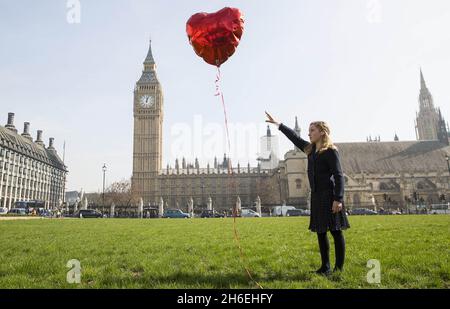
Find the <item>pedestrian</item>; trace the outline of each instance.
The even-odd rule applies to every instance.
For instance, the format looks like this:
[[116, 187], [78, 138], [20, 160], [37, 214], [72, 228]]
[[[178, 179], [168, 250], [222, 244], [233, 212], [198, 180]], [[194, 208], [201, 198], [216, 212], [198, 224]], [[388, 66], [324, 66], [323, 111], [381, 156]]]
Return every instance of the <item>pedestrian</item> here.
[[345, 239], [343, 234], [343, 230], [350, 228], [343, 200], [345, 183], [338, 150], [331, 140], [330, 135], [330, 128], [326, 122], [322, 121], [311, 122], [309, 129], [309, 135], [310, 142], [303, 139], [293, 130], [282, 123], [277, 122], [270, 114], [266, 112], [267, 119], [266, 122], [277, 125], [279, 130], [288, 137], [291, 142], [307, 155], [308, 163], [307, 173], [311, 189], [311, 209], [309, 229], [317, 234], [322, 264], [320, 268], [313, 272], [320, 274], [327, 275], [332, 273], [329, 258], [329, 243], [327, 233], [329, 230], [333, 237], [335, 248], [335, 263], [334, 272], [343, 270], [345, 255]]

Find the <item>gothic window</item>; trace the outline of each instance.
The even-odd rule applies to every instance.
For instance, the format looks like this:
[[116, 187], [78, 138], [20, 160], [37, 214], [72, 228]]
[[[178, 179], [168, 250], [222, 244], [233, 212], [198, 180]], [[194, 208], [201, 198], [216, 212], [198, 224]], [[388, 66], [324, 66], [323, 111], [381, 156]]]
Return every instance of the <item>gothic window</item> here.
[[399, 190], [399, 186], [395, 181], [391, 180], [387, 182], [381, 182], [380, 185], [380, 190], [383, 191], [397, 191]]
[[359, 207], [361, 202], [359, 194], [354, 194], [353, 197], [353, 203], [355, 207]]
[[296, 184], [296, 188], [298, 189], [301, 189], [302, 185], [302, 180], [301, 179], [297, 179], [295, 180]]
[[422, 190], [431, 190], [436, 189], [436, 185], [429, 180], [427, 179], [423, 180], [420, 180], [417, 184], [417, 189]]

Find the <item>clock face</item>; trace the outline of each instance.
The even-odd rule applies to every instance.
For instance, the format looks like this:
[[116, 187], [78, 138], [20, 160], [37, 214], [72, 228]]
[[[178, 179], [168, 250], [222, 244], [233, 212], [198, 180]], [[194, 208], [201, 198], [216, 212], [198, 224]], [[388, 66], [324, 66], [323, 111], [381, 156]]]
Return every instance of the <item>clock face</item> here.
[[140, 103], [143, 108], [149, 108], [153, 106], [154, 104], [154, 98], [152, 96], [148, 95], [142, 95], [140, 99]]

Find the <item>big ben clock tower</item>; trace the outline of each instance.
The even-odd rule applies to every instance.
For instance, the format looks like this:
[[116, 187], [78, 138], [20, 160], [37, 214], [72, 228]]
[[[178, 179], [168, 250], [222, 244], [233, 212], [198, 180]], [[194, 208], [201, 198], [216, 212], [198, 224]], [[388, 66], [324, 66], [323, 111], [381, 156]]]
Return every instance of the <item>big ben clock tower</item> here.
[[153, 57], [150, 43], [149, 50], [144, 62], [144, 69], [140, 78], [137, 82], [134, 91], [134, 100], [133, 104], [134, 116], [133, 162], [132, 187], [133, 192], [139, 197], [142, 197], [145, 203], [152, 203], [157, 202], [157, 177], [162, 166], [162, 136], [163, 114], [163, 91], [156, 74], [156, 64]]

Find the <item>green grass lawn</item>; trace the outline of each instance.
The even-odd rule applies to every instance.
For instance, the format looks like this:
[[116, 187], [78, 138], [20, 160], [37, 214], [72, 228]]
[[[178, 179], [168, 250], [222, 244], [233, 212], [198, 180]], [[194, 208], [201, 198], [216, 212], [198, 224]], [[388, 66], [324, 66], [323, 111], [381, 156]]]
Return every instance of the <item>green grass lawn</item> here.
[[[257, 288], [245, 272], [233, 235], [233, 218], [222, 219], [53, 219], [0, 221], [0, 288]], [[347, 251], [345, 271], [327, 278], [309, 272], [321, 266], [316, 235], [308, 230], [309, 217], [265, 218], [237, 218], [237, 225], [245, 255], [245, 261], [256, 280], [265, 288], [450, 288], [450, 216], [446, 215], [399, 216], [349, 216], [351, 228], [345, 232]], [[80, 260], [82, 271], [81, 284], [70, 284], [66, 282], [67, 262], [70, 258]], [[378, 259], [381, 264], [381, 284], [368, 284], [366, 278], [369, 269], [366, 264], [369, 259]], [[332, 268], [334, 264], [334, 245], [329, 234]]]

